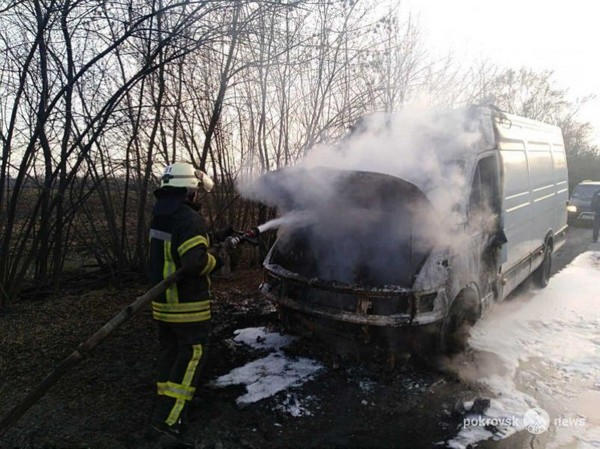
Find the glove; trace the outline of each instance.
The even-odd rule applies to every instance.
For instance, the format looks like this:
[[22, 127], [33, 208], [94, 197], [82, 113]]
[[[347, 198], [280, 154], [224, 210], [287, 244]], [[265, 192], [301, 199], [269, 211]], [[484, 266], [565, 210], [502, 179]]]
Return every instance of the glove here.
[[227, 238], [226, 243], [229, 247], [234, 248], [238, 246], [243, 241], [251, 244], [255, 246], [259, 245], [259, 241], [258, 238], [260, 234], [259, 228], [255, 227], [244, 232], [235, 232], [235, 235]]
[[230, 226], [227, 227], [214, 232], [213, 232], [211, 241], [216, 242], [221, 242], [223, 241], [234, 234], [234, 229]]

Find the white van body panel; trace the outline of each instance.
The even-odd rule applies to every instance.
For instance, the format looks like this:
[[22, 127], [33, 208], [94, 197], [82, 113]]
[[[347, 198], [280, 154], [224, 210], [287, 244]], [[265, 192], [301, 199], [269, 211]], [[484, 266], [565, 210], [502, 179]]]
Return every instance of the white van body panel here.
[[499, 114], [494, 116], [498, 150], [502, 163], [502, 222], [507, 239], [500, 273], [514, 273], [505, 279], [504, 296], [510, 292], [541, 264], [543, 258], [537, 257], [544, 247], [545, 242], [549, 237], [555, 251], [563, 243], [562, 239], [555, 239], [560, 234], [564, 234], [567, 224], [568, 176], [563, 138], [560, 128], [509, 114]]
[[[435, 243], [430, 253], [416, 274], [413, 285], [398, 292], [386, 289], [369, 291], [373, 298], [384, 293], [386, 304], [401, 304], [392, 300], [406, 299], [411, 306], [403, 311], [393, 308], [370, 313], [371, 295], [366, 301], [357, 302], [357, 290], [362, 292], [360, 298], [365, 298], [364, 290], [352, 285], [342, 288], [328, 284], [322, 287], [272, 263], [275, 245], [265, 260], [264, 266], [273, 278], [263, 284], [262, 292], [272, 297], [289, 310], [314, 316], [321, 320], [330, 320], [383, 328], [411, 327], [411, 333], [423, 328], [423, 335], [430, 337], [442, 331], [455, 305], [469, 307], [469, 311], [479, 316], [493, 300], [501, 301], [541, 265], [550, 247], [555, 252], [564, 242], [567, 226], [568, 175], [563, 136], [558, 127], [504, 113], [493, 107], [472, 106], [459, 111], [458, 118], [464, 122], [462, 130], [479, 131], [480, 138], [449, 154], [446, 162], [453, 167], [459, 167], [463, 187], [458, 195], [452, 196], [451, 232]], [[435, 211], [436, 198], [446, 201], [447, 197], [438, 193], [446, 186], [432, 184], [426, 179], [406, 179], [425, 194]], [[307, 286], [287, 289], [287, 281]], [[471, 300], [474, 296], [479, 302], [475, 311]], [[335, 307], [327, 301], [335, 297]]]

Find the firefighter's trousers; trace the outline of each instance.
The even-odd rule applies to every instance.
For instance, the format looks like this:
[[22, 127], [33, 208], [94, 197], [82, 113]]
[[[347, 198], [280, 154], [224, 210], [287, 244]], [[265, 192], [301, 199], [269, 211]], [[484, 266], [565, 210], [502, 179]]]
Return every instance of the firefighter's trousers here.
[[194, 395], [196, 386], [206, 353], [208, 337], [210, 330], [210, 320], [198, 323], [174, 324], [158, 322], [160, 353], [158, 361], [157, 388], [158, 396], [156, 400], [152, 418], [153, 424], [165, 424], [169, 426], [181, 425], [186, 422], [188, 405]]

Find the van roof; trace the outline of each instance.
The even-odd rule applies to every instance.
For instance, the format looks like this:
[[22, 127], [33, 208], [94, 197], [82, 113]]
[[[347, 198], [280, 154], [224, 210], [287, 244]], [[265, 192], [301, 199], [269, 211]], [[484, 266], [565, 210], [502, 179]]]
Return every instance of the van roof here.
[[558, 147], [564, 151], [564, 144], [561, 129], [557, 126], [534, 120], [508, 113], [503, 112], [493, 107], [488, 106], [489, 113], [494, 124], [494, 127], [497, 133], [497, 138], [501, 141], [513, 142], [518, 141], [526, 141], [534, 143], [549, 143], [556, 147]]

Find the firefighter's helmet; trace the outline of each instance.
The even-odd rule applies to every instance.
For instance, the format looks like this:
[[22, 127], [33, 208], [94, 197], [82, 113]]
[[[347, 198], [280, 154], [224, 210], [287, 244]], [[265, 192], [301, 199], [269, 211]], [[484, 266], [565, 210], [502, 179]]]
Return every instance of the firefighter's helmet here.
[[184, 188], [191, 190], [196, 190], [201, 187], [207, 192], [210, 192], [214, 186], [213, 180], [204, 172], [200, 170], [194, 169], [193, 164], [178, 162], [166, 166], [163, 174], [161, 178], [161, 188], [165, 187]]

